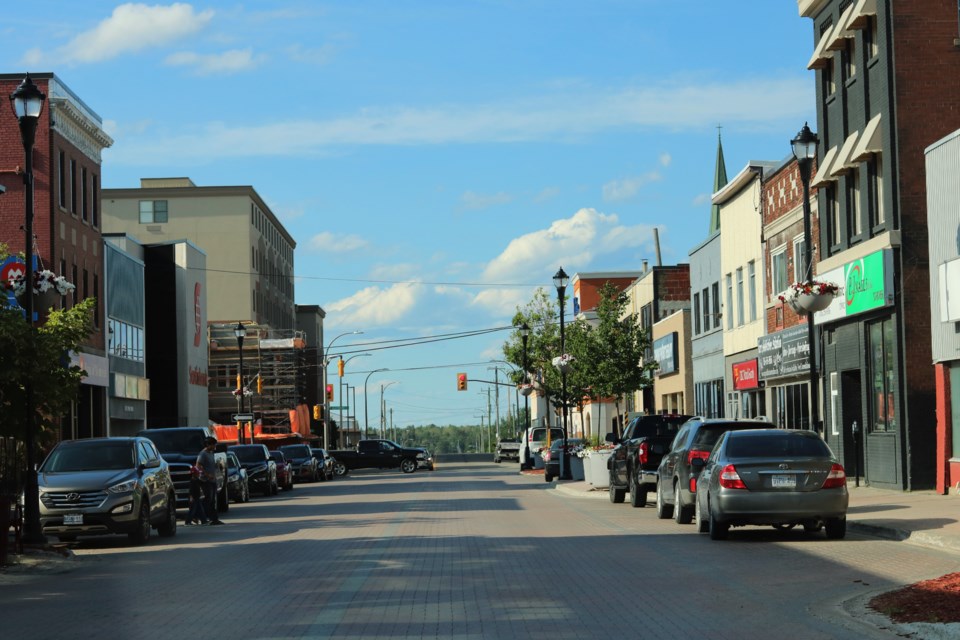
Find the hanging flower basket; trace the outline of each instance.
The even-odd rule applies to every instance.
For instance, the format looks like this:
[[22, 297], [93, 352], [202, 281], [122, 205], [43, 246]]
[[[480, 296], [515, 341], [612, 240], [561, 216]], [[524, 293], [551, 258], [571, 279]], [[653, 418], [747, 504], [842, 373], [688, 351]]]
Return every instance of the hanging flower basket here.
[[244, 397], [250, 397], [254, 394], [250, 388], [244, 387], [241, 393], [241, 389], [233, 389], [232, 393], [234, 397], [238, 398], [242, 395]]
[[780, 301], [790, 305], [797, 313], [803, 315], [822, 311], [828, 308], [840, 290], [839, 286], [834, 283], [815, 281], [793, 283], [784, 294], [779, 296]]
[[525, 397], [529, 396], [534, 390], [534, 385], [529, 383], [518, 385], [519, 393]]
[[[75, 285], [67, 281], [64, 277], [46, 269], [33, 272], [33, 280], [34, 312], [46, 311], [56, 304], [57, 299], [76, 289]], [[20, 306], [26, 308], [27, 289], [24, 275], [17, 275], [4, 284], [7, 289], [13, 292]]]
[[555, 368], [562, 373], [567, 373], [571, 367], [574, 357], [569, 354], [563, 354], [563, 355], [553, 358], [552, 363]]

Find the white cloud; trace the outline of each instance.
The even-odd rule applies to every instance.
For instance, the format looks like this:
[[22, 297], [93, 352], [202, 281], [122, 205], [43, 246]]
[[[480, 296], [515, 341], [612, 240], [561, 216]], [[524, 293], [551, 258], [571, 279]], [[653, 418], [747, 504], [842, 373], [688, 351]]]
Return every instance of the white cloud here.
[[369, 246], [367, 241], [359, 236], [354, 234], [346, 234], [336, 235], [329, 232], [323, 232], [313, 236], [309, 242], [310, 249], [314, 252], [345, 253], [357, 251], [365, 249]]
[[612, 130], [653, 128], [678, 130], [708, 127], [719, 119], [733, 126], [780, 128], [807, 113], [810, 96], [807, 78], [741, 80], [725, 84], [665, 84], [618, 90], [546, 95], [509, 102], [475, 105], [451, 105], [415, 108], [402, 106], [363, 109], [355, 114], [327, 120], [296, 120], [233, 126], [211, 122], [204, 129], [152, 137], [114, 146], [110, 161], [130, 164], [165, 163], [176, 157], [179, 164], [205, 162], [228, 157], [299, 156], [305, 154], [319, 154], [328, 148], [349, 145], [411, 145], [508, 143], [539, 140], [564, 141]]
[[513, 200], [513, 196], [507, 193], [501, 192], [494, 194], [479, 194], [472, 191], [467, 191], [460, 196], [460, 209], [474, 211], [481, 210], [508, 203]]
[[[162, 46], [198, 32], [208, 24], [214, 15], [212, 9], [196, 13], [191, 5], [182, 3], [149, 6], [141, 3], [126, 3], [116, 7], [110, 17], [103, 20], [94, 28], [79, 34], [54, 53], [54, 59], [69, 64], [93, 63], [111, 59], [126, 53]], [[30, 56], [40, 56], [40, 52], [31, 52]]]
[[662, 178], [659, 172], [653, 171], [643, 175], [631, 177], [619, 180], [613, 180], [603, 185], [602, 190], [603, 199], [607, 201], [620, 201], [627, 200], [635, 196], [639, 192], [640, 188], [650, 183], [660, 181]]
[[546, 202], [560, 195], [561, 192], [559, 188], [555, 187], [546, 187], [532, 199], [536, 203], [541, 203]]
[[200, 54], [192, 52], [180, 52], [172, 54], [165, 59], [165, 64], [172, 66], [182, 66], [193, 67], [195, 72], [199, 75], [226, 74], [249, 70], [257, 67], [266, 60], [266, 56], [262, 55], [254, 56], [251, 48], [230, 50], [215, 54]]
[[662, 153], [659, 158], [659, 163], [664, 167], [668, 167], [672, 162], [672, 158], [671, 154], [667, 153]]
[[375, 286], [367, 287], [348, 297], [324, 306], [332, 321], [334, 317], [337, 326], [361, 326], [367, 328], [391, 325], [413, 310], [424, 291], [424, 286], [416, 284], [399, 283], [384, 289]]

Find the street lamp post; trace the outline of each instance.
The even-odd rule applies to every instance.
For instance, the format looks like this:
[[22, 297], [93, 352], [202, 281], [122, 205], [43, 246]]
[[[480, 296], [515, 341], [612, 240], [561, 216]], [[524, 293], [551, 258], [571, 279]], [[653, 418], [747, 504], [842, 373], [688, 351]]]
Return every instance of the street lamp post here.
[[365, 403], [365, 414], [364, 433], [364, 437], [369, 437], [368, 403], [367, 385], [370, 377], [373, 373], [386, 371], [389, 369], [383, 368], [379, 369], [376, 369], [368, 373], [365, 379], [364, 386], [364, 392], [363, 392]]
[[380, 432], [380, 437], [383, 438], [384, 436], [385, 424], [385, 414], [384, 391], [388, 387], [398, 382], [396, 381], [392, 381], [385, 384], [381, 384], [380, 391], [380, 402], [381, 408], [380, 425], [381, 423]]
[[[528, 375], [528, 350], [528, 341], [531, 330], [528, 324], [525, 321], [520, 328], [520, 333], [522, 341], [523, 355], [523, 382], [527, 385]], [[529, 390], [524, 396], [525, 425], [526, 429], [530, 429], [529, 393]]]
[[[343, 418], [344, 396], [343, 392], [344, 386], [343, 378], [342, 375], [339, 379], [339, 391], [340, 405], [339, 414], [340, 428], [343, 429]], [[361, 353], [352, 356], [343, 361], [343, 370], [346, 371], [346, 364], [356, 357], [360, 357], [371, 356], [371, 353]], [[349, 390], [346, 398], [349, 404]], [[348, 389], [349, 385], [347, 385]]]
[[356, 330], [342, 333], [336, 336], [328, 343], [326, 348], [323, 353], [323, 402], [325, 410], [324, 412], [323, 437], [323, 448], [329, 450], [330, 429], [329, 424], [331, 413], [329, 404], [326, 398], [326, 390], [328, 382], [328, 368], [330, 361], [329, 352], [334, 343], [340, 338], [347, 335], [355, 335], [362, 334], [364, 331]]
[[[27, 73], [22, 82], [9, 97], [15, 116], [18, 120], [25, 157], [25, 169], [23, 174], [25, 207], [25, 243], [24, 248], [26, 293], [24, 297], [26, 318], [30, 328], [28, 332], [28, 349], [31, 354], [34, 347], [33, 317], [34, 311], [33, 284], [34, 277], [33, 256], [33, 218], [34, 196], [33, 153], [36, 132], [45, 97]], [[42, 544], [46, 542], [39, 519], [39, 492], [35, 466], [35, 412], [32, 381], [27, 375], [24, 380], [25, 424], [24, 439], [27, 469], [24, 498], [24, 517], [23, 542], [30, 544]]]
[[[240, 321], [233, 330], [238, 343], [239, 359], [239, 371], [237, 379], [237, 392], [239, 400], [239, 413], [243, 415], [245, 406], [244, 403], [244, 393], [243, 376], [244, 372], [243, 359], [243, 347], [246, 330]], [[243, 421], [238, 419], [237, 423], [238, 429], [238, 438], [239, 444], [245, 444], [245, 426]], [[251, 433], [251, 440], [253, 439]]]
[[[803, 272], [807, 280], [811, 280], [813, 276], [812, 226], [809, 193], [812, 163], [816, 155], [819, 139], [806, 123], [791, 143], [794, 155], [797, 161], [803, 189], [804, 251]], [[811, 428], [820, 433], [819, 412], [818, 376], [816, 362], [814, 312], [807, 312], [807, 328], [809, 351], [809, 371]]]
[[[572, 478], [567, 461], [567, 455], [566, 451], [568, 435], [567, 428], [567, 409], [566, 374], [565, 369], [561, 369], [561, 397], [562, 407], [561, 412], [564, 443], [560, 450], [561, 478], [568, 479]], [[565, 355], [565, 324], [564, 320], [565, 292], [569, 278], [561, 266], [557, 273], [552, 278], [558, 294], [560, 315], [560, 356]]]

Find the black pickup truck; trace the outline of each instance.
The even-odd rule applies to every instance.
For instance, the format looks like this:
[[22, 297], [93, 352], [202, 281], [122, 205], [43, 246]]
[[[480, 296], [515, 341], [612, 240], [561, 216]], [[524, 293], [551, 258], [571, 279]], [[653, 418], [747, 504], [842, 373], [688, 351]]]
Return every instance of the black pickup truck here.
[[682, 424], [692, 416], [672, 414], [638, 415], [628, 423], [619, 439], [615, 434], [607, 434], [606, 441], [616, 445], [607, 462], [609, 473], [609, 500], [614, 503], [623, 503], [625, 494], [629, 491], [631, 506], [642, 507], [646, 506], [648, 492], [657, 490], [657, 473], [662, 457], [669, 449]]
[[428, 455], [425, 449], [417, 448], [405, 448], [390, 440], [374, 439], [360, 440], [354, 449], [329, 451], [330, 455], [335, 459], [334, 466], [334, 472], [336, 476], [345, 476], [350, 470], [375, 468], [380, 469], [398, 469], [404, 473], [412, 473], [417, 470], [421, 460], [427, 461]]

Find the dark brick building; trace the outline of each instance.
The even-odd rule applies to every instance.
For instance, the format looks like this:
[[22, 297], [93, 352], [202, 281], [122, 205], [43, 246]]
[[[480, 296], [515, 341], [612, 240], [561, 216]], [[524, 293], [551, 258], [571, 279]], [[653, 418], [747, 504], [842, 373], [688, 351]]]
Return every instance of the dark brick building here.
[[[52, 73], [31, 74], [32, 80], [46, 97], [37, 130], [33, 156], [34, 186], [34, 243], [42, 267], [63, 275], [76, 286], [76, 291], [62, 299], [62, 304], [69, 306], [86, 297], [104, 298], [103, 244], [100, 229], [101, 151], [112, 144], [111, 138], [103, 131], [101, 118]], [[108, 377], [102, 304], [98, 304], [94, 320], [95, 332], [76, 357], [88, 373], [71, 414], [63, 418], [61, 436], [67, 438], [105, 435], [105, 406]], [[0, 241], [6, 243], [12, 255], [24, 250], [25, 197], [23, 177], [24, 153], [17, 120], [8, 106], [0, 110], [0, 184], [6, 188], [6, 194], [0, 196]], [[0, 74], [0, 94], [6, 99], [23, 80], [23, 74]]]

